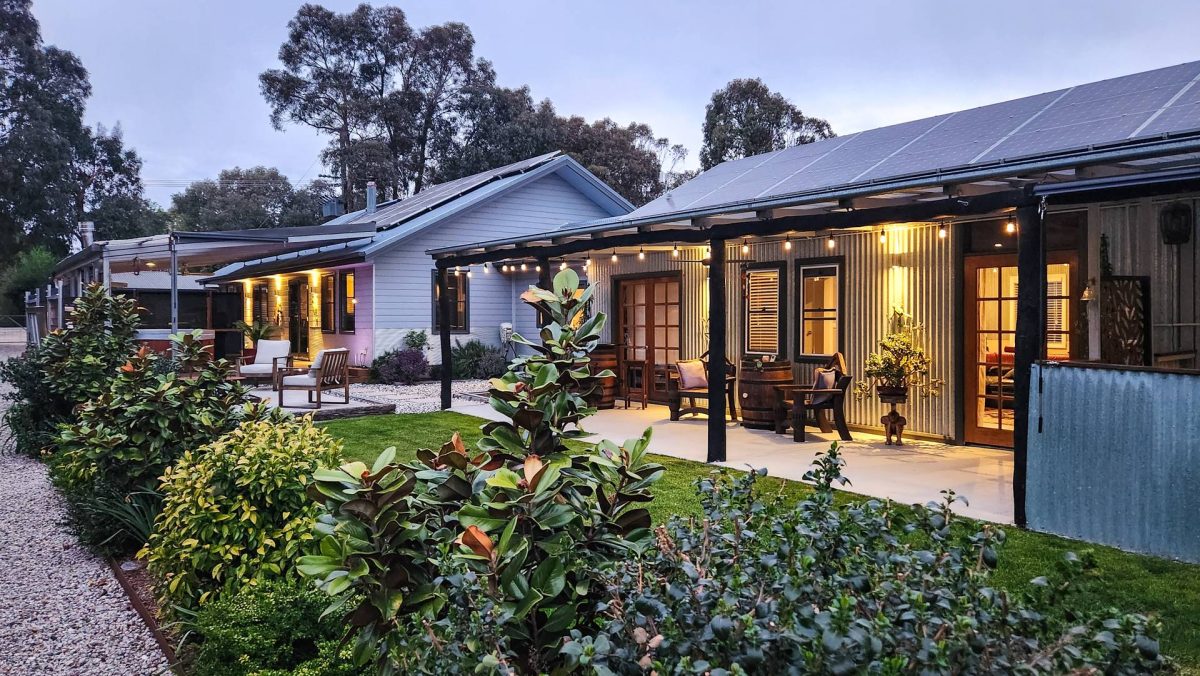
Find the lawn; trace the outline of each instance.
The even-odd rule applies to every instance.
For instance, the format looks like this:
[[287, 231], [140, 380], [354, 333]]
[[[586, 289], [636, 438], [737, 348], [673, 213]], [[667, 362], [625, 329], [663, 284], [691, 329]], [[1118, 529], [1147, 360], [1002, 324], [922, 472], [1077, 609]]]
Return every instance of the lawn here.
[[[1200, 674], [1200, 566], [1123, 552], [1115, 549], [1009, 527], [995, 579], [1000, 586], [1014, 591], [1025, 587], [1031, 579], [1054, 570], [1054, 564], [1068, 551], [1093, 551], [1100, 572], [1080, 601], [1088, 606], [1102, 608], [1112, 607], [1128, 612], [1137, 612], [1155, 615], [1164, 623], [1163, 650], [1183, 666], [1187, 673]], [[325, 423], [325, 428], [344, 441], [346, 458], [371, 462], [385, 447], [396, 446], [400, 460], [415, 458], [415, 450], [422, 447], [436, 448], [458, 430], [469, 445], [479, 438], [479, 419], [454, 413], [433, 413], [429, 414], [366, 417]], [[655, 456], [668, 470], [656, 488], [650, 509], [657, 522], [675, 515], [699, 514], [699, 502], [692, 483], [713, 470], [708, 465], [661, 456]], [[807, 490], [803, 484], [767, 478], [768, 485], [797, 498]], [[853, 466], [846, 471], [853, 482]], [[856, 499], [854, 494], [846, 494], [846, 500]]]

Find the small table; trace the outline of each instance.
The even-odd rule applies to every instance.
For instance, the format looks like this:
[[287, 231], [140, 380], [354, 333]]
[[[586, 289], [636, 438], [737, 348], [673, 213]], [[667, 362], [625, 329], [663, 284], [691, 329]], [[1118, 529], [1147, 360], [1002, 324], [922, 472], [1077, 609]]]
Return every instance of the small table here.
[[902, 437], [904, 428], [907, 424], [907, 419], [899, 414], [896, 408], [897, 404], [907, 403], [908, 398], [907, 394], [897, 395], [878, 394], [881, 403], [890, 404], [890, 411], [880, 418], [886, 432], [886, 445], [893, 445], [892, 437], [894, 433], [896, 440], [894, 445], [903, 445]]

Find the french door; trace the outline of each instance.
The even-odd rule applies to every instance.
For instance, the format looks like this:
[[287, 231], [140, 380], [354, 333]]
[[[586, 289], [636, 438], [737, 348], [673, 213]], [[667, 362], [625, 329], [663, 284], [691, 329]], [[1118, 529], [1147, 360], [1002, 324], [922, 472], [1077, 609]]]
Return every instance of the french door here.
[[[970, 256], [965, 259], [964, 327], [965, 331], [965, 372], [964, 376], [965, 440], [970, 443], [1012, 447], [1015, 418], [1015, 364], [1017, 301], [1017, 258], [1015, 254]], [[1047, 322], [1046, 341], [1041, 358], [1068, 360], [1072, 353], [1071, 334], [1075, 313], [1072, 291], [1076, 283], [1074, 253], [1052, 251], [1047, 258]]]
[[307, 356], [309, 348], [309, 285], [307, 281], [301, 280], [293, 280], [288, 283], [288, 331], [292, 354]]
[[668, 366], [680, 359], [680, 279], [676, 274], [619, 280], [617, 288], [618, 305], [616, 334], [621, 373], [628, 387], [636, 391], [646, 388], [652, 401], [666, 401]]

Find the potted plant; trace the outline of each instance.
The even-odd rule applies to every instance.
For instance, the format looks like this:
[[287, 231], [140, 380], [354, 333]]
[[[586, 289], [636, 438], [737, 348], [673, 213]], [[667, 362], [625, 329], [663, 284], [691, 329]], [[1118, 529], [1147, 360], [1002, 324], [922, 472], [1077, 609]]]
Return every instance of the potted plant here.
[[257, 350], [257, 344], [259, 340], [269, 340], [275, 337], [279, 332], [279, 326], [273, 323], [257, 320], [249, 324], [241, 320], [237, 320], [233, 325], [234, 328], [242, 332], [246, 339], [250, 341], [251, 347], [247, 348], [243, 347], [243, 355], [247, 357], [253, 357]]
[[913, 322], [911, 317], [900, 308], [894, 308], [888, 334], [879, 344], [879, 350], [868, 355], [864, 371], [867, 380], [860, 382], [855, 389], [856, 396], [860, 399], [870, 394], [872, 386], [878, 396], [898, 399], [900, 404], [906, 401], [911, 388], [916, 387], [924, 396], [936, 396], [940, 394], [941, 380], [928, 378], [932, 361], [920, 343], [919, 337], [923, 327]]

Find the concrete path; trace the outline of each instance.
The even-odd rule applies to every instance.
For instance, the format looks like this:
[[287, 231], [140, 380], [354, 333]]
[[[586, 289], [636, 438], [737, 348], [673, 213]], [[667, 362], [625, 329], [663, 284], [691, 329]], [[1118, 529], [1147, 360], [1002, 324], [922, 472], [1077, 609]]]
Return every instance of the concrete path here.
[[[1007, 524], [1013, 523], [1012, 456], [1010, 451], [909, 440], [902, 447], [884, 445], [882, 436], [855, 432], [853, 442], [841, 442], [851, 491], [910, 504], [941, 500], [942, 489], [952, 489], [970, 503], [957, 503], [954, 511], [969, 517]], [[585, 428], [597, 437], [618, 441], [639, 436], [646, 427], [653, 428], [652, 452], [704, 463], [707, 452], [707, 419], [689, 416], [680, 421], [670, 422], [667, 407], [652, 405], [643, 411], [637, 408], [604, 410], [586, 421]], [[723, 465], [740, 469], [765, 467], [771, 475], [800, 481], [808, 470], [816, 452], [827, 450], [837, 434], [809, 433], [807, 443], [795, 444], [790, 435], [777, 435], [732, 424], [728, 426], [728, 460]], [[486, 404], [455, 405], [454, 411], [494, 420], [497, 414]]]

